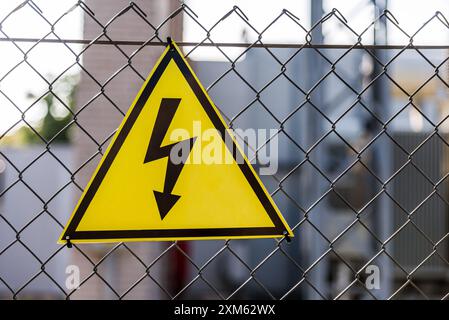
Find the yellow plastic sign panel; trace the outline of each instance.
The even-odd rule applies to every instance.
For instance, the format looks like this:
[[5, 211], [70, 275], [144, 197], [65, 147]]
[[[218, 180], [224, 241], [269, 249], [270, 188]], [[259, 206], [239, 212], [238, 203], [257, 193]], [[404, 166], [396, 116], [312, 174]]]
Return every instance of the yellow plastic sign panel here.
[[[59, 241], [61, 243], [140, 241], [261, 238], [293, 236], [292, 232], [268, 193], [203, 87], [182, 55], [175, 43], [171, 43], [165, 50], [135, 99], [82, 195]], [[197, 160], [212, 150], [221, 150], [223, 158], [228, 162]], [[208, 134], [209, 143], [202, 142], [203, 134]], [[181, 135], [174, 142], [173, 135]]]

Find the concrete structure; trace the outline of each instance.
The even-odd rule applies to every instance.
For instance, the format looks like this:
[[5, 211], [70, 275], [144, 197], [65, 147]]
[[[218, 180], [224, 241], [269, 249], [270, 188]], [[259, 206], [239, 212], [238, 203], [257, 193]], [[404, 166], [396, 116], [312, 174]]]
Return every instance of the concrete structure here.
[[[92, 136], [93, 140], [82, 130], [76, 130], [74, 146], [76, 168], [81, 166], [100, 150], [97, 143], [103, 143], [101, 150], [105, 150], [110, 140], [111, 135], [118, 126], [138, 91], [144, 80], [128, 65], [128, 59], [116, 47], [109, 45], [93, 45], [86, 50], [82, 57], [82, 64], [91, 76], [82, 71], [80, 83], [76, 98], [77, 108], [85, 108], [79, 115], [77, 123]], [[101, 273], [118, 293], [122, 293], [145, 274], [145, 268], [126, 249], [122, 248], [109, 256], [100, 267]], [[107, 35], [114, 40], [147, 40], [154, 35], [154, 30], [132, 9], [114, 19], [106, 29]], [[156, 26], [180, 6], [178, 1], [151, 0], [153, 1], [136, 1], [137, 5], [148, 15], [147, 20]], [[104, 25], [124, 8], [129, 5], [129, 1], [119, 0], [85, 1], [95, 14], [95, 18]], [[131, 59], [132, 65], [145, 79], [162, 51], [163, 47], [145, 47]], [[98, 299], [99, 298], [115, 298], [116, 296], [98, 277], [94, 276], [84, 284], [74, 297]], [[148, 278], [130, 292], [128, 298], [159, 298], [161, 290]], [[158, 34], [162, 40], [169, 36], [176, 40], [180, 40], [182, 35], [182, 14], [178, 14], [176, 18], [168, 21]], [[148, 244], [134, 245], [128, 245], [148, 265], [161, 249], [161, 244]], [[94, 39], [102, 33], [103, 29], [85, 12], [83, 35], [85, 39]], [[98, 153], [94, 159], [84, 166], [76, 176], [76, 181], [84, 187], [102, 156]], [[83, 250], [95, 260], [101, 259], [113, 246], [82, 246]], [[90, 262], [75, 252], [72, 261], [80, 266], [83, 278], [89, 275], [93, 268]], [[157, 264], [151, 270], [151, 274], [161, 282], [166, 281]], [[138, 47], [136, 46], [122, 46], [120, 47], [129, 57]]]
[[[0, 213], [20, 234], [20, 241], [11, 245], [16, 239], [16, 232], [0, 218], [0, 276], [13, 290], [17, 291], [41, 271], [41, 263], [28, 251], [27, 247], [44, 263], [49, 257], [61, 247], [56, 242], [62, 230], [53, 217], [61, 222], [74, 205], [73, 195], [74, 187], [70, 186], [54, 196], [70, 179], [70, 175], [48, 152], [41, 155], [46, 147], [42, 145], [36, 145], [19, 148], [9, 147], [2, 147], [1, 152], [8, 160], [0, 156], [0, 182]], [[41, 273], [18, 294], [18, 299], [38, 299], [49, 298], [56, 299], [64, 297], [63, 293], [46, 274]], [[70, 251], [62, 250], [52, 258], [50, 262], [45, 265], [45, 270], [60, 286], [65, 283], [65, 272], [70, 260]], [[67, 145], [54, 145], [51, 150], [69, 169], [73, 168], [72, 151]], [[11, 293], [4, 284], [0, 281], [0, 298], [11, 299]], [[22, 181], [18, 181], [19, 177], [16, 169], [23, 170]], [[41, 200], [48, 201], [47, 210], [43, 210], [43, 204]], [[32, 166], [24, 170], [33, 161]]]

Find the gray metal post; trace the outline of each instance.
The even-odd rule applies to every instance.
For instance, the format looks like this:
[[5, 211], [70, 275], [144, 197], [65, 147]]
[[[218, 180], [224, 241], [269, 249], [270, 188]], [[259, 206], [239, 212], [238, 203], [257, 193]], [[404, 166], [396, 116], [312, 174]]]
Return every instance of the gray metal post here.
[[[310, 299], [321, 299], [322, 295], [328, 297], [329, 291], [328, 284], [326, 283], [328, 263], [326, 258], [313, 267], [308, 276], [312, 283], [319, 292], [311, 288], [306, 296]], [[307, 118], [305, 130], [306, 140], [309, 147], [315, 143], [320, 138], [323, 133], [323, 129], [321, 116], [315, 111], [311, 110], [309, 105], [308, 107]], [[315, 230], [311, 230], [307, 238], [306, 249], [308, 253], [308, 266], [315, 262], [317, 258], [323, 254], [328, 249], [328, 245]], [[308, 199], [317, 200], [324, 192], [325, 188], [324, 181], [316, 178], [314, 169], [312, 167], [303, 181], [303, 191]], [[312, 48], [308, 52], [308, 70], [307, 74], [308, 84], [308, 89], [314, 86], [323, 75], [323, 70], [322, 61], [318, 54]], [[320, 203], [319, 208], [312, 209], [309, 213], [309, 221], [322, 231], [324, 225], [326, 210], [323, 210], [325, 203]], [[315, 0], [311, 2], [311, 23], [312, 25], [321, 19], [323, 15], [322, 0]], [[320, 143], [314, 151], [311, 159], [317, 166], [322, 168], [322, 164], [327, 152], [323, 152], [324, 144]], [[316, 87], [311, 96], [311, 102], [320, 109], [323, 105], [323, 100], [324, 93], [321, 87]], [[323, 37], [321, 24], [318, 24], [312, 32], [312, 40], [313, 44], [323, 44]]]
[[[387, 196], [383, 195], [375, 205], [375, 210], [373, 214], [373, 226], [376, 234], [383, 242], [392, 234], [392, 203]], [[375, 170], [384, 182], [391, 176], [393, 162], [391, 145], [381, 140], [374, 145], [373, 154], [373, 165]], [[387, 77], [381, 77], [373, 83], [372, 99], [376, 114], [381, 115], [381, 119], [385, 120], [390, 117], [390, 112], [391, 102]], [[392, 271], [392, 263], [389, 257], [383, 254], [373, 263], [377, 264], [380, 270], [380, 289], [373, 293], [378, 299], [386, 299], [391, 295], [391, 291], [393, 278]], [[387, 19], [384, 17], [380, 19], [378, 27], [374, 31], [374, 44], [387, 44]], [[374, 49], [373, 53], [380, 61], [385, 62], [388, 58], [388, 52], [384, 49]], [[387, 1], [373, 0], [374, 5], [378, 8], [377, 12], [382, 13], [387, 7]], [[377, 62], [373, 62], [374, 66], [373, 77], [382, 72], [382, 68]], [[374, 241], [374, 254], [380, 251], [383, 247], [376, 241]], [[379, 132], [380, 126], [378, 122], [373, 128], [375, 132]], [[391, 255], [391, 246], [385, 247]]]

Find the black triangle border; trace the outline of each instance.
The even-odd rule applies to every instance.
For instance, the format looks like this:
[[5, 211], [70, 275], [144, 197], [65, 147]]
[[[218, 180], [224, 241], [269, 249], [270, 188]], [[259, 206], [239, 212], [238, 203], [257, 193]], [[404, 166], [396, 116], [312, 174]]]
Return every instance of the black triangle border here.
[[226, 137], [223, 141], [232, 141], [235, 152], [232, 152], [235, 160], [239, 151], [229, 133], [189, 68], [178, 50], [171, 46], [160, 61], [132, 109], [127, 119], [101, 165], [99, 169], [62, 236], [60, 241], [75, 240], [112, 240], [161, 238], [161, 242], [166, 238], [176, 239], [189, 238], [217, 237], [272, 236], [288, 235], [289, 232], [254, 174], [246, 160], [238, 165], [253, 189], [273, 223], [275, 227], [254, 227], [191, 229], [176, 229], [128, 230], [75, 231], [78, 226], [102, 182], [126, 138], [133, 126], [145, 104], [166, 68], [171, 60], [175, 62], [217, 130], [221, 133], [221, 138]]

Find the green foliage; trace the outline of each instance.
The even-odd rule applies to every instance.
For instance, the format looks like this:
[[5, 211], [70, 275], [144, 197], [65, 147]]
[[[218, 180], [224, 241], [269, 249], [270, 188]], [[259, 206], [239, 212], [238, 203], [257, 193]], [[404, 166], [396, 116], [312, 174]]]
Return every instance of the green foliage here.
[[[73, 118], [72, 111], [74, 110], [75, 102], [75, 94], [78, 77], [74, 75], [70, 75], [57, 80], [52, 91], [41, 98], [39, 103], [43, 104], [45, 116], [39, 121], [38, 125], [33, 127], [42, 138], [53, 143], [70, 143], [71, 126], [67, 126]], [[45, 143], [34, 131], [27, 127], [23, 127], [18, 134], [22, 135], [25, 143]], [[27, 97], [31, 99], [37, 99], [37, 95], [33, 93], [28, 93]]]

